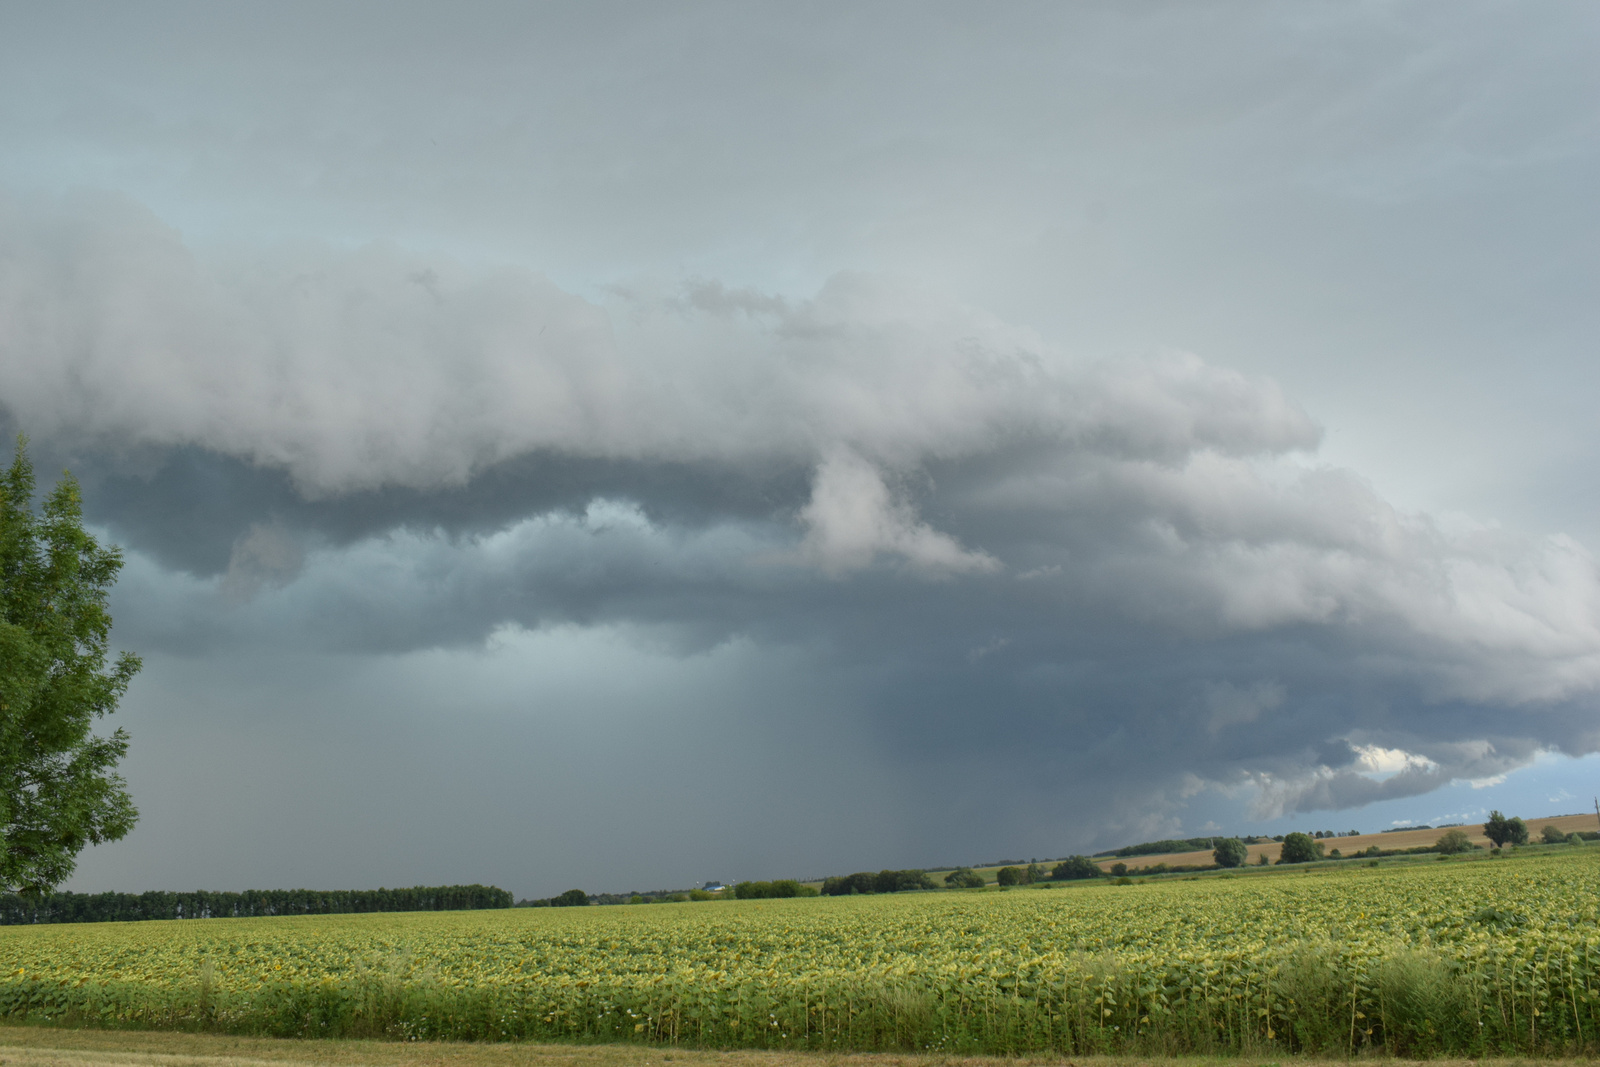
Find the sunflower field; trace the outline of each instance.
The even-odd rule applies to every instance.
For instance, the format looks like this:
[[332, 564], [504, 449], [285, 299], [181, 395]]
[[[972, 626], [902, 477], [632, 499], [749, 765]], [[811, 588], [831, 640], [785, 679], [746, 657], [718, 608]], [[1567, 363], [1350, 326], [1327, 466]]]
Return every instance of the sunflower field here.
[[209, 1029], [254, 1034], [480, 1040], [621, 1041], [694, 1046], [1023, 1053], [1385, 1050], [1402, 1055], [1593, 1051], [1600, 1028], [1600, 849], [1583, 847], [1490, 860], [1343, 866], [1131, 884], [602, 907], [0, 927], [0, 1011], [16, 1020], [90, 1026]]

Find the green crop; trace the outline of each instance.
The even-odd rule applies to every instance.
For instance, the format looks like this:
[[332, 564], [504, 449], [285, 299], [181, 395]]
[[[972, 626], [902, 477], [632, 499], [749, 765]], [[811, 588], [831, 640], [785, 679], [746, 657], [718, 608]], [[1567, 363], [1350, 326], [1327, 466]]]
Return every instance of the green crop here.
[[0, 927], [0, 1013], [90, 1025], [208, 1028], [245, 1033], [421, 1039], [631, 1041], [717, 1047], [943, 1050], [993, 1053], [1131, 1051], [1355, 1051], [1376, 1047], [1400, 1054], [1593, 1050], [1600, 1030], [1600, 859], [1587, 850], [1506, 861], [1324, 869], [1289, 874], [1053, 889], [576, 908]]

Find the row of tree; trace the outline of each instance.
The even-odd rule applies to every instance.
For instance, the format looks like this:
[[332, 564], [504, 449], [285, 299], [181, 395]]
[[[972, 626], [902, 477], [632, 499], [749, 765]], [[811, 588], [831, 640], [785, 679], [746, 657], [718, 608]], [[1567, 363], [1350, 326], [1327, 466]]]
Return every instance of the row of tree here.
[[885, 870], [878, 872], [860, 872], [846, 876], [827, 877], [821, 888], [821, 894], [830, 896], [900, 892], [904, 891], [937, 888], [931, 877], [923, 870]]
[[480, 885], [464, 885], [347, 891], [273, 890], [121, 893], [113, 892], [86, 894], [59, 892], [32, 897], [13, 894], [0, 895], [0, 925], [332, 914], [348, 913], [465, 910], [512, 907], [513, 895], [502, 889]]
[[760, 899], [787, 898], [816, 895], [816, 889], [802, 886], [796, 879], [781, 879], [772, 881], [741, 881], [733, 886], [733, 896], [737, 899]]
[[553, 907], [586, 906], [592, 903], [590, 896], [584, 891], [580, 889], [571, 889], [551, 898], [527, 899], [516, 902], [516, 907]]

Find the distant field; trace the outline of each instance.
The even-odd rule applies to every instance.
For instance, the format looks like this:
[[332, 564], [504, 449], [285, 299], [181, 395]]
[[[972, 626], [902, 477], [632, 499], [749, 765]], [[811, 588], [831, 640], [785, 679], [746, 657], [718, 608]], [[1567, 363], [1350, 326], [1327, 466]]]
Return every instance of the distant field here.
[[0, 930], [0, 1013], [12, 1019], [108, 1027], [214, 1030], [253, 1035], [636, 1043], [675, 1047], [959, 1054], [1230, 1053], [1557, 1054], [1595, 1050], [1600, 1027], [1600, 846], [1528, 848], [1511, 857], [1316, 868], [1115, 885], [1103, 880], [1050, 888], [577, 908], [6, 927]]
[[[1399, 849], [1433, 845], [1448, 829], [1430, 829], [1367, 834], [1323, 840], [1325, 852], [1337, 848], [1346, 856], [1375, 845], [1382, 849]], [[1125, 862], [1131, 871], [1160, 863], [1176, 866], [1206, 865], [1214, 862], [1211, 849], [1180, 853], [1108, 858], [1097, 861], [1102, 869], [1108, 871], [1114, 863]], [[1600, 819], [1592, 813], [1539, 818], [1528, 821], [1531, 839], [1537, 841], [1545, 825], [1552, 824], [1565, 833], [1600, 830]], [[1248, 846], [1247, 864], [1257, 863], [1260, 855], [1265, 854], [1270, 862], [1276, 862], [1281, 852], [1281, 843], [1270, 843]], [[1476, 845], [1487, 847], [1489, 842], [1482, 832], [1482, 823], [1459, 827]]]

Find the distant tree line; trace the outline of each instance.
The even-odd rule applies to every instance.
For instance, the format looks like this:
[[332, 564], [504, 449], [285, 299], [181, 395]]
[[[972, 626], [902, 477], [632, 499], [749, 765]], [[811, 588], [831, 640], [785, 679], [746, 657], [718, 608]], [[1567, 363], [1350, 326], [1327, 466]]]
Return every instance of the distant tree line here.
[[586, 906], [592, 903], [590, 896], [584, 891], [580, 889], [571, 889], [551, 898], [527, 899], [515, 902], [517, 907], [553, 907]]
[[887, 893], [937, 888], [930, 876], [924, 870], [883, 870], [877, 873], [861, 872], [846, 876], [827, 877], [821, 888], [821, 894], [833, 896], [859, 894]]
[[733, 894], [736, 899], [760, 899], [787, 898], [818, 895], [817, 888], [805, 886], [793, 879], [781, 879], [770, 881], [740, 881], [733, 886]]
[[1127, 846], [1114, 850], [1096, 854], [1100, 856], [1114, 856], [1121, 857], [1145, 855], [1179, 853], [1212, 849], [1220, 838], [1212, 837], [1199, 837], [1186, 839], [1166, 839]]
[[82, 894], [65, 891], [31, 897], [14, 894], [0, 894], [0, 926], [46, 923], [126, 921], [420, 911], [471, 910], [512, 907], [513, 895], [500, 888], [472, 885], [365, 890], [274, 890], [167, 892], [155, 891], [138, 894], [114, 892]]

